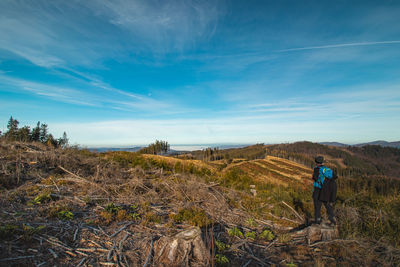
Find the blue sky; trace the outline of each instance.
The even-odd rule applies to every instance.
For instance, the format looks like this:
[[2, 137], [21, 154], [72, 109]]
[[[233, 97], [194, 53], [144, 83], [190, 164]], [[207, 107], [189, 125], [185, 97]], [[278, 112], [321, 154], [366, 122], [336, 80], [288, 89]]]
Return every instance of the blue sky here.
[[71, 142], [86, 146], [119, 146], [151, 143], [156, 139], [166, 140], [173, 144], [234, 143], [273, 143], [305, 140], [356, 143], [382, 139], [390, 141], [400, 140], [400, 1], [155, 1], [151, 0], [25, 1], [1, 0], [0, 5], [0, 130], [4, 130], [11, 115], [25, 125], [35, 125], [38, 120], [48, 123], [51, 131], [59, 137], [65, 129]]

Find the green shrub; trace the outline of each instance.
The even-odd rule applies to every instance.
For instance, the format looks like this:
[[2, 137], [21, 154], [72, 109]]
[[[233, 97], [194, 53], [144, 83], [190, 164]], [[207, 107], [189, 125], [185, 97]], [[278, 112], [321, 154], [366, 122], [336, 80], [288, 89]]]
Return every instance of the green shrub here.
[[259, 239], [265, 239], [269, 241], [273, 240], [275, 236], [274, 235], [270, 230], [265, 230], [261, 232], [258, 236]]
[[190, 208], [182, 209], [180, 209], [177, 214], [169, 216], [174, 220], [174, 221], [178, 223], [187, 222], [192, 225], [202, 227], [209, 225], [213, 222], [203, 209], [194, 207]]
[[256, 233], [253, 231], [249, 231], [251, 232], [247, 232], [245, 235], [246, 238], [251, 239], [256, 239]]
[[242, 238], [244, 237], [243, 233], [236, 227], [235, 226], [233, 227], [232, 228], [228, 230], [228, 233], [230, 236]]
[[251, 227], [257, 227], [258, 224], [257, 223], [253, 218], [250, 218], [246, 220], [246, 224]]
[[48, 202], [52, 200], [51, 193], [52, 192], [44, 192], [40, 194], [33, 199], [30, 203], [38, 205]]
[[117, 206], [113, 203], [109, 203], [105, 208], [105, 212], [106, 211], [109, 213], [113, 214], [117, 214], [119, 210], [123, 209], [121, 207]]
[[223, 241], [215, 240], [215, 244], [217, 249], [217, 252], [224, 252], [227, 248], [231, 247], [229, 245], [222, 242]]
[[215, 257], [215, 261], [217, 266], [228, 266], [229, 262], [229, 259], [225, 256], [221, 254], [216, 254]]
[[74, 215], [71, 211], [65, 210], [61, 210], [58, 214], [58, 218], [64, 220], [70, 220], [74, 219]]

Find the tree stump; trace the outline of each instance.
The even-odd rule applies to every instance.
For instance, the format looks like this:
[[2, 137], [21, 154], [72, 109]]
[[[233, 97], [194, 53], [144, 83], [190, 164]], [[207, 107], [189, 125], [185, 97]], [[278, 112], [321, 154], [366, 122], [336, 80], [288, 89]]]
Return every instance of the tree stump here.
[[315, 224], [307, 227], [301, 230], [296, 232], [294, 235], [297, 237], [304, 237], [306, 241], [310, 244], [320, 241], [327, 241], [336, 239], [339, 237], [339, 233], [338, 228], [337, 226], [332, 227], [328, 226], [324, 223], [320, 224], [322, 225]]
[[153, 264], [156, 266], [209, 266], [210, 262], [210, 252], [206, 247], [201, 237], [201, 231], [199, 227], [192, 227], [177, 234], [171, 237], [161, 237], [156, 243], [154, 249], [154, 259]]

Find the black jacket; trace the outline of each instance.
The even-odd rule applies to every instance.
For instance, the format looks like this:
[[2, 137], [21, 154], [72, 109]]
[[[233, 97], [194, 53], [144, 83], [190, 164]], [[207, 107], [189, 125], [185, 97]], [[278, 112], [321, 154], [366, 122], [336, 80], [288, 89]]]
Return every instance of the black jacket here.
[[[336, 171], [333, 171], [333, 174], [332, 179], [326, 178], [323, 183], [321, 189], [314, 187], [313, 198], [316, 198], [321, 201], [326, 202], [334, 202], [336, 201], [337, 191], [337, 186], [336, 182], [337, 176]], [[315, 169], [314, 167], [313, 179], [315, 180], [318, 178], [316, 177], [319, 173], [319, 169], [317, 166]]]

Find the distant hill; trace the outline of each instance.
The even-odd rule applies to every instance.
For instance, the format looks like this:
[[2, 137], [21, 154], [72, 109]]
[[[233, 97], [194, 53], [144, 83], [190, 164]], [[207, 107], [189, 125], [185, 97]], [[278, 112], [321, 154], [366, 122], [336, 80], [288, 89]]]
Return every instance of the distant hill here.
[[[186, 153], [190, 152], [191, 151], [201, 151], [209, 147], [222, 149], [241, 148], [251, 145], [247, 144], [205, 144], [203, 145], [199, 144], [195, 144], [193, 145], [171, 145], [171, 147], [170, 151], [165, 154], [172, 155]], [[93, 152], [106, 152], [117, 151], [136, 152], [143, 148], [143, 146], [136, 146], [134, 147], [124, 147], [126, 148], [110, 147], [89, 148], [87, 149]]]
[[[238, 152], [242, 148], [248, 147], [252, 147], [252, 145], [240, 144], [224, 144], [220, 145], [216, 144], [212, 144], [208, 145], [176, 145], [172, 147], [175, 149], [171, 149], [166, 155], [175, 155], [182, 154], [190, 152], [199, 153], [204, 150], [204, 147], [208, 147], [217, 148], [220, 150], [224, 150], [224, 152], [230, 152], [229, 148], [230, 149], [239, 149]], [[338, 142], [319, 142], [318, 144], [337, 147], [347, 147], [352, 146], [357, 147], [361, 147], [369, 145], [378, 145], [384, 147], [389, 147], [400, 148], [400, 141], [394, 142], [390, 142], [379, 140], [380, 141], [375, 141], [367, 143], [363, 143], [352, 145], [342, 143]], [[135, 152], [139, 151], [139, 150], [144, 147], [138, 146], [134, 147], [129, 147], [121, 148], [111, 147], [89, 148], [87, 149], [93, 152], [97, 152], [102, 153], [100, 152], [120, 151]]]
[[342, 147], [346, 147], [350, 145], [346, 144], [337, 142], [320, 142], [319, 144], [331, 146]]
[[380, 140], [376, 141], [351, 145], [338, 142], [319, 142], [319, 144], [331, 146], [342, 147], [346, 147], [350, 146], [361, 147], [369, 145], [378, 145], [384, 147], [389, 147], [400, 148], [400, 141], [390, 142], [388, 142], [383, 140]]
[[114, 148], [110, 147], [92, 148], [87, 149], [93, 152], [102, 152], [119, 151], [136, 152], [142, 148], [142, 147], [137, 146], [139, 147], [125, 148]]
[[367, 143], [363, 143], [355, 145], [354, 146], [360, 147], [368, 145], [378, 145], [384, 147], [389, 147], [400, 148], [400, 141], [393, 142], [389, 142], [381, 140], [377, 140], [379, 141], [375, 141]]

